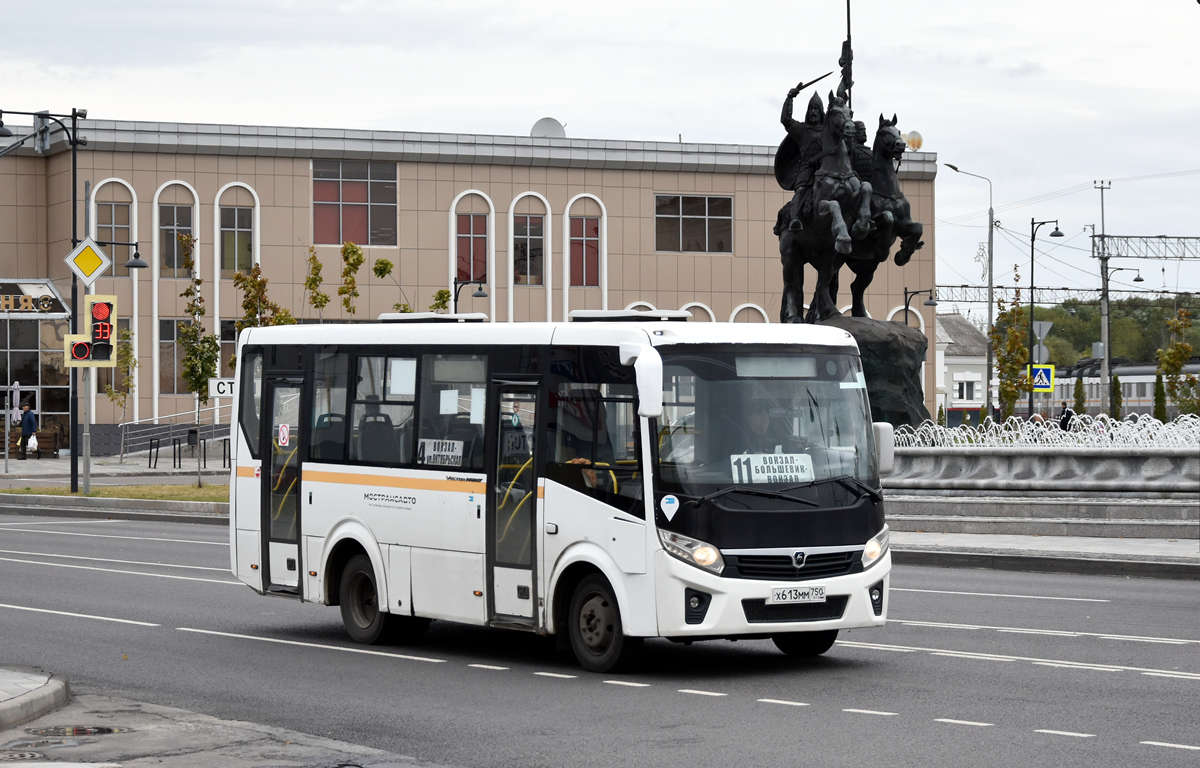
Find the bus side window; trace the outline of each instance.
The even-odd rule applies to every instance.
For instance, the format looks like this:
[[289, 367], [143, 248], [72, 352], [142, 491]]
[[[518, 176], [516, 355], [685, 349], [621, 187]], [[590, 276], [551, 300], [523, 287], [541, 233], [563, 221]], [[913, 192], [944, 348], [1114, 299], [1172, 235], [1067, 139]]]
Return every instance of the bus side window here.
[[262, 404], [263, 358], [261, 350], [244, 352], [240, 361], [241, 387], [239, 402], [239, 420], [244, 438], [248, 444], [252, 458], [256, 459], [260, 458], [260, 429]]
[[396, 465], [411, 463], [412, 425], [414, 405], [416, 358], [364, 356], [358, 358], [354, 398], [351, 414], [351, 437], [350, 460], [373, 464]]
[[415, 462], [418, 467], [426, 467], [483, 471], [484, 449], [484, 423], [486, 403], [486, 358], [478, 355], [425, 355], [422, 359], [420, 390], [420, 420]]
[[644, 518], [638, 437], [638, 421], [632, 384], [561, 384], [551, 395], [552, 454], [547, 467], [548, 478], [632, 515]]
[[311, 409], [312, 417], [312, 431], [310, 441], [310, 459], [316, 461], [341, 462], [345, 460], [346, 419], [347, 389], [349, 378], [349, 354], [343, 353], [317, 352], [315, 358], [313, 400]]

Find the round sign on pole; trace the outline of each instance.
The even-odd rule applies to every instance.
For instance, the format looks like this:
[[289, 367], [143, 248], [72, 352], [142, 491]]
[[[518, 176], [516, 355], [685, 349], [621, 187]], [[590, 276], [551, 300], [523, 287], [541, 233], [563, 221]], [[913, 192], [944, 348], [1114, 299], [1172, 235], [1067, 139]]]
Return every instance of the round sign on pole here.
[[278, 430], [278, 443], [280, 447], [288, 447], [290, 436], [290, 428], [288, 424], [284, 423], [279, 425]]

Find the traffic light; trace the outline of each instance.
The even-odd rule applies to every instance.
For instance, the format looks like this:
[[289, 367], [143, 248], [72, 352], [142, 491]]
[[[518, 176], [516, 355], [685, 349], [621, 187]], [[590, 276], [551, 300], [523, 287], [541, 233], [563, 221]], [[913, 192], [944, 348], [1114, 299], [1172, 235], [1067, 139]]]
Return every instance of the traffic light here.
[[91, 342], [90, 359], [97, 361], [106, 361], [112, 358], [112, 347], [113, 327], [115, 302], [101, 301], [93, 301], [90, 306], [91, 330]]
[[66, 335], [65, 339], [66, 367], [114, 367], [116, 362], [113, 345], [117, 318], [117, 300], [115, 296], [107, 295], [87, 295], [85, 299], [84, 313], [85, 333]]

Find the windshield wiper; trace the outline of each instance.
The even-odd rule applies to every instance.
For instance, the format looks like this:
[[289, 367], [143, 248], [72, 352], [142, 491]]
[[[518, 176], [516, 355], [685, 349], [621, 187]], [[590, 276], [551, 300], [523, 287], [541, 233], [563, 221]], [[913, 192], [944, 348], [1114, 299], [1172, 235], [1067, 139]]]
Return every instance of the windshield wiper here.
[[876, 502], [882, 501], [882, 493], [877, 489], [873, 488], [860, 480], [848, 475], [843, 475], [830, 478], [824, 478], [806, 483], [782, 489], [783, 492], [795, 490], [806, 487], [810, 487], [820, 483], [831, 482], [837, 483], [848, 490], [859, 493], [859, 499], [866, 495]]
[[[754, 488], [740, 485], [733, 485], [707, 495], [689, 500], [686, 504], [697, 507], [706, 502], [715, 500], [730, 493], [736, 492], [768, 498], [783, 499], [815, 507], [822, 506], [813, 501], [788, 495], [782, 491], [778, 491]], [[789, 488], [784, 490], [793, 490]]]

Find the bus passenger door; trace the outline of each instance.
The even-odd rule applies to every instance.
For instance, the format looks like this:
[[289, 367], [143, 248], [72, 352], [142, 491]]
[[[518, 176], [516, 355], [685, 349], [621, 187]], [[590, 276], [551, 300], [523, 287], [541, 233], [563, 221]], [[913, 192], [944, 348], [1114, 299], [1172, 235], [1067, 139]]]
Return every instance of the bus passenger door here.
[[300, 499], [301, 419], [302, 379], [269, 377], [265, 381], [264, 413], [269, 417], [263, 420], [263, 444], [262, 501], [264, 542], [266, 551], [262, 559], [264, 569], [263, 584], [266, 591], [300, 596], [299, 575], [302, 565], [299, 545], [300, 529]]
[[535, 459], [538, 425], [537, 390], [535, 386], [507, 384], [497, 386], [493, 402], [498, 410], [497, 450], [494, 480], [490, 484], [494, 498], [490, 543], [490, 573], [493, 619], [517, 621], [524, 624], [533, 621], [536, 600], [533, 567], [537, 544], [535, 533], [539, 490]]

